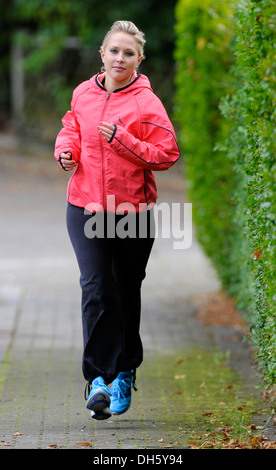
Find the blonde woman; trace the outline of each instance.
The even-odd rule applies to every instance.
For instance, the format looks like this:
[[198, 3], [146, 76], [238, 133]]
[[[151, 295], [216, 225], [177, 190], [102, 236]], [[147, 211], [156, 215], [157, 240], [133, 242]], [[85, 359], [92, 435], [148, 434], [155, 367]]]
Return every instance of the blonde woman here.
[[[148, 78], [137, 71], [144, 56], [145, 36], [131, 21], [116, 21], [105, 36], [100, 52], [103, 64], [103, 70], [77, 87], [73, 93], [71, 108], [62, 119], [63, 127], [56, 138], [55, 157], [61, 167], [66, 171], [75, 170], [68, 183], [67, 198], [67, 227], [80, 269], [80, 283], [82, 291], [83, 355], [83, 374], [88, 383], [86, 405], [94, 419], [107, 419], [112, 413], [121, 414], [129, 408], [131, 400], [131, 387], [135, 388], [136, 371], [143, 359], [143, 348], [140, 336], [141, 287], [154, 239], [152, 227], [154, 205], [157, 197], [155, 180], [153, 172], [166, 170], [179, 159], [179, 151], [173, 127], [161, 102], [153, 92]], [[134, 233], [126, 233], [122, 228], [127, 213], [128, 226], [135, 227]], [[146, 231], [140, 227], [145, 223]], [[94, 223], [98, 228], [93, 232]]]

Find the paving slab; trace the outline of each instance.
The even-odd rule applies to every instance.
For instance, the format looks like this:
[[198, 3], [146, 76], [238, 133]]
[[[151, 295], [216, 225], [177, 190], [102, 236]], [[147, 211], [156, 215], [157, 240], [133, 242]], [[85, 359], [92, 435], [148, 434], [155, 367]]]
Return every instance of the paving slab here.
[[[220, 285], [213, 268], [193, 236], [192, 246], [184, 250], [174, 249], [173, 239], [159, 237], [155, 242], [143, 288], [143, 302], [141, 331], [144, 347], [144, 361], [137, 373], [138, 391], [133, 393], [132, 404], [128, 412], [101, 422], [92, 421], [85, 407], [83, 394], [85, 385], [81, 370], [82, 341], [80, 303], [79, 272], [65, 227], [66, 193], [67, 177], [50, 158], [38, 159], [17, 154], [5, 147], [0, 151], [6, 162], [0, 175], [2, 199], [0, 218], [0, 355], [0, 449], [148, 449], [153, 450], [188, 449], [188, 437], [197, 429], [199, 433], [205, 428], [208, 417], [195, 420], [193, 414], [199, 399], [208, 401], [208, 391], [201, 397], [187, 397], [187, 371], [192, 357], [201, 360], [209, 354], [228, 354], [228, 364], [242, 381], [239, 392], [247, 397], [256, 394], [254, 374], [251, 367], [252, 357], [248, 348], [242, 341], [242, 335], [234, 329], [217, 326], [208, 327], [196, 318], [196, 300], [199, 295], [218, 292]], [[160, 189], [159, 201], [183, 204], [185, 200], [181, 165], [169, 173], [156, 174]], [[194, 377], [198, 382], [198, 390], [202, 391], [202, 377]], [[234, 334], [236, 341], [227, 340]], [[210, 369], [208, 377], [213, 377]], [[259, 410], [255, 410], [259, 420]]]

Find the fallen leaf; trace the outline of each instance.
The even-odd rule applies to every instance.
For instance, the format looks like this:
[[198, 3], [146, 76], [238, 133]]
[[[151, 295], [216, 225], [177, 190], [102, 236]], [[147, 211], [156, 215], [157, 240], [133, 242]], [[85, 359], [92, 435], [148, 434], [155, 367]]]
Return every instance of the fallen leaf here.
[[250, 423], [249, 429], [254, 430], [258, 429], [257, 428], [257, 425], [253, 423], [251, 425]]
[[252, 253], [254, 253], [254, 258], [252, 259], [256, 260], [262, 258], [263, 256], [261, 252], [263, 250], [259, 249], [257, 250], [256, 250]]
[[274, 441], [272, 442], [264, 443], [262, 447], [264, 449], [276, 449], [276, 442]]
[[231, 428], [228, 426], [221, 426], [223, 427], [219, 427], [215, 428], [215, 431], [218, 432], [224, 431], [227, 432], [231, 432]]
[[14, 436], [19, 436], [23, 434], [19, 432], [18, 432], [13, 433]]
[[252, 438], [251, 442], [253, 446], [254, 447], [258, 445], [259, 443], [258, 439], [254, 437], [255, 438]]
[[164, 440], [162, 437], [159, 441], [158, 439], [158, 442], [163, 442]]
[[200, 434], [198, 434], [194, 431], [192, 431], [193, 434], [196, 438], [201, 439], [202, 437], [202, 435]]
[[199, 447], [201, 444], [195, 441], [188, 441], [187, 444], [193, 447]]
[[89, 442], [79, 442], [77, 443], [76, 444], [76, 445], [83, 446], [83, 447], [87, 446], [91, 446], [91, 443]]
[[234, 299], [228, 296], [223, 292], [217, 292], [219, 293], [207, 294], [203, 294], [199, 295], [196, 299], [197, 313], [196, 318], [200, 321], [207, 325], [218, 325], [233, 326], [236, 330], [244, 332], [248, 330], [248, 326], [246, 321], [242, 318], [240, 314], [236, 308]]
[[204, 388], [205, 386], [205, 382], [201, 383], [202, 384], [198, 387], [200, 388]]

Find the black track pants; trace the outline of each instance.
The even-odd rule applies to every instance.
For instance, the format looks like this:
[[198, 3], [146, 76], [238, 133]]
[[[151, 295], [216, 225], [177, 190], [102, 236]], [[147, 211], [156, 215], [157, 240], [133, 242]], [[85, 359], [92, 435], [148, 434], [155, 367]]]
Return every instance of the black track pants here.
[[[131, 233], [126, 228], [130, 226], [136, 227], [136, 236], [139, 228], [138, 220], [141, 228], [141, 215], [133, 214], [126, 216], [113, 214], [111, 223], [120, 224], [121, 230], [112, 230], [112, 234], [107, 232], [107, 214], [97, 219], [92, 219], [93, 215], [84, 213], [84, 209], [68, 204], [67, 213], [67, 222], [68, 232], [76, 255], [80, 271], [80, 284], [82, 291], [83, 356], [83, 374], [85, 379], [90, 382], [98, 376], [102, 376], [108, 383], [112, 382], [120, 371], [129, 371], [138, 367], [143, 359], [143, 349], [140, 336], [141, 288], [142, 282], [145, 277], [145, 270], [154, 240], [154, 220], [153, 211], [148, 211], [143, 214], [143, 223], [147, 225], [148, 230], [142, 230], [143, 236], [133, 237], [133, 229], [130, 236], [122, 238], [122, 233]], [[91, 236], [91, 222], [95, 220], [98, 228], [97, 233], [102, 235]], [[126, 220], [130, 221], [129, 225], [123, 225]], [[104, 237], [102, 229], [101, 224], [104, 224]], [[122, 232], [122, 227], [127, 230]]]

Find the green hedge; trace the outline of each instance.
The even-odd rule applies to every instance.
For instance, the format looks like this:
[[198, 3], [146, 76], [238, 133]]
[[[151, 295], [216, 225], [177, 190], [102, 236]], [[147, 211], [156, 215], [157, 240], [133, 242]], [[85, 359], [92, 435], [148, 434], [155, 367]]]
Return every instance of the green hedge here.
[[268, 0], [254, 1], [245, 0], [234, 3], [217, 0], [179, 0], [176, 9], [176, 47], [175, 56], [177, 64], [176, 83], [176, 117], [181, 129], [180, 142], [183, 150], [189, 194], [193, 207], [193, 219], [196, 226], [197, 237], [207, 254], [212, 260], [224, 287], [228, 293], [237, 299], [237, 305], [250, 321], [252, 338], [257, 347], [256, 357], [266, 383], [270, 385], [275, 383], [276, 368], [275, 281], [275, 66], [273, 62], [275, 37], [273, 21], [275, 17], [274, 2]]

